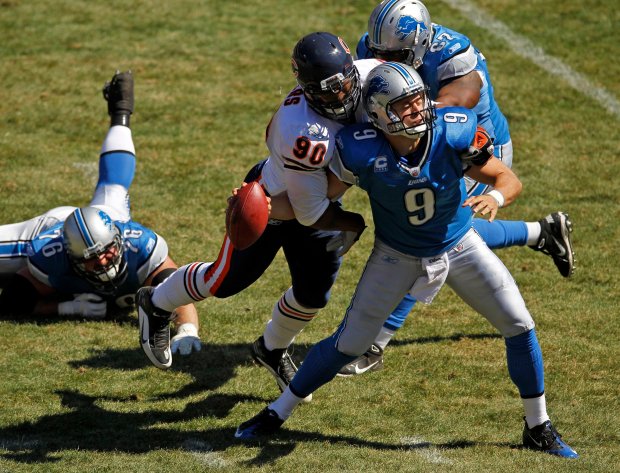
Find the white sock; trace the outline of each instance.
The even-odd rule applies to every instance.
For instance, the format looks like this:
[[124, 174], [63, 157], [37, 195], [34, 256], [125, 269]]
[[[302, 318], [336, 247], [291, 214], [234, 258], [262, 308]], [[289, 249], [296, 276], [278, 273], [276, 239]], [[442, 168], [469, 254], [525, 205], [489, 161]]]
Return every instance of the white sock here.
[[283, 295], [274, 306], [271, 319], [268, 323], [263, 334], [265, 346], [268, 350], [287, 348], [293, 342], [295, 338], [315, 316], [319, 309], [303, 307], [295, 298], [291, 287]]
[[304, 399], [296, 396], [291, 392], [288, 386], [279, 397], [279, 398], [268, 406], [272, 410], [277, 414], [280, 419], [285, 420], [290, 416], [292, 412], [298, 404], [302, 402]]
[[541, 232], [542, 228], [539, 222], [525, 222], [527, 227], [528, 232], [527, 245], [530, 246], [535, 246], [538, 242]]
[[131, 129], [125, 126], [120, 125], [116, 125], [109, 128], [108, 132], [103, 142], [101, 150], [101, 154], [112, 151], [127, 151], [135, 155], [135, 149], [132, 137]]
[[385, 327], [382, 327], [381, 331], [375, 339], [374, 344], [378, 346], [383, 350], [387, 346], [395, 334], [395, 330], [392, 330]]
[[522, 399], [527, 424], [530, 429], [550, 419], [546, 410], [545, 394], [536, 398]]
[[210, 296], [210, 294], [204, 282], [204, 274], [212, 263], [196, 262], [180, 267], [163, 282], [156, 287], [152, 296], [152, 301], [155, 306], [166, 311], [171, 312], [180, 306], [200, 301]]

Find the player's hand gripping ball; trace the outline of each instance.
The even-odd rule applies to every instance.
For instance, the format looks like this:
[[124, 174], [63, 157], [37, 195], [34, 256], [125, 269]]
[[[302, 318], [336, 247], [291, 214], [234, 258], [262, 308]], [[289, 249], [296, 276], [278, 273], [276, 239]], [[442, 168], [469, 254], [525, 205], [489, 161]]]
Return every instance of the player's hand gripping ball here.
[[239, 189], [235, 189], [232, 196], [228, 199], [228, 206], [226, 212], [226, 232], [234, 247], [239, 250], [243, 250], [248, 248], [258, 240], [266, 228], [270, 211], [268, 198], [267, 198], [261, 185], [257, 182], [252, 182], [244, 185]]

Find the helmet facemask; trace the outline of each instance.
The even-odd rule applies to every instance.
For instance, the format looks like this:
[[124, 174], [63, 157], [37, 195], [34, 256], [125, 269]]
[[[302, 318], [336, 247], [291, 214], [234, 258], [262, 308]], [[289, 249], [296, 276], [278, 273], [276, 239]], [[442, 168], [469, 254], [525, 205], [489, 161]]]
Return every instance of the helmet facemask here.
[[[420, 77], [412, 67], [397, 63], [386, 63], [374, 68], [368, 75], [364, 97], [364, 106], [371, 122], [377, 127], [389, 135], [399, 135], [414, 139], [420, 138], [432, 127], [435, 116], [433, 104], [428, 95], [428, 88], [423, 83]], [[405, 99], [410, 99], [404, 104], [400, 103]], [[398, 112], [405, 104], [407, 107]], [[398, 109], [393, 107], [398, 103]], [[413, 101], [413, 97], [419, 99]]]
[[316, 32], [305, 36], [296, 44], [291, 57], [292, 71], [304, 93], [308, 105], [319, 114], [329, 119], [345, 123], [349, 123], [355, 120], [355, 114], [361, 95], [361, 80], [349, 48], [342, 39], [330, 33], [322, 32]]
[[[361, 81], [356, 67], [352, 66], [346, 73], [346, 77], [341, 72], [325, 79], [321, 80], [319, 84], [310, 83], [305, 85], [304, 92], [309, 105], [316, 111], [327, 118], [343, 122], [349, 122], [354, 120], [356, 111], [361, 95]], [[338, 96], [343, 93], [345, 94], [343, 98]]]
[[[406, 136], [412, 138], [420, 138], [431, 128], [434, 115], [433, 108], [428, 97], [428, 88], [424, 87], [421, 91], [408, 94], [389, 102], [386, 107], [386, 114], [392, 123], [386, 123], [385, 129], [389, 134]], [[423, 103], [418, 109], [399, 114], [394, 108], [394, 104], [406, 98], [409, 99], [416, 98]], [[406, 121], [414, 122], [414, 124], [407, 126]]]
[[[119, 230], [106, 213], [94, 207], [85, 207], [74, 211], [65, 221], [63, 228], [64, 243], [70, 263], [74, 271], [102, 292], [112, 292], [123, 282], [126, 275], [127, 265], [124, 256], [123, 242]], [[106, 260], [105, 264], [101, 264], [102, 259]]]
[[[113, 283], [121, 274], [124, 270], [126, 265], [123, 256], [123, 249], [120, 235], [114, 235], [114, 240], [105, 247], [99, 242], [93, 247], [84, 250], [84, 254], [83, 258], [76, 258], [70, 255], [70, 260], [75, 271], [93, 284], [106, 284]], [[102, 266], [99, 262], [102, 255], [109, 255], [107, 264]]]

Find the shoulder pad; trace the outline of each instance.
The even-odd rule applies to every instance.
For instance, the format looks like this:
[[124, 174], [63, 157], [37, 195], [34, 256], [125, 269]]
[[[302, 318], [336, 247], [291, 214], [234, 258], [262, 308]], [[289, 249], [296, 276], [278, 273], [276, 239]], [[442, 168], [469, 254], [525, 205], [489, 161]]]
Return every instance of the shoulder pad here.
[[477, 116], [472, 110], [462, 107], [445, 107], [437, 110], [437, 122], [441, 124], [445, 131], [446, 141], [450, 147], [458, 151], [468, 150], [474, 138], [477, 125]]

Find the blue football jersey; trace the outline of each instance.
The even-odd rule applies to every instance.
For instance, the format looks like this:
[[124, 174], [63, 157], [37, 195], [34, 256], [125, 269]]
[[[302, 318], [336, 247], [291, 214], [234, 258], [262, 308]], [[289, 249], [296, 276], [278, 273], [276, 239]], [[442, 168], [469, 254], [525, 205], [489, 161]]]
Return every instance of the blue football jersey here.
[[[507, 121], [496, 102], [485, 58], [480, 51], [475, 48], [467, 36], [438, 24], [433, 24], [433, 36], [429, 49], [423, 57], [423, 64], [416, 70], [430, 90], [429, 94], [431, 99], [435, 100], [441, 87], [450, 81], [475, 70], [479, 73], [483, 84], [480, 93], [480, 100], [474, 108], [478, 120], [478, 124], [485, 128], [493, 139], [495, 145], [502, 145], [510, 142], [510, 135]], [[373, 53], [368, 46], [368, 33], [364, 33], [357, 46], [356, 52], [358, 59], [375, 57]]]
[[126, 277], [112, 294], [102, 288], [98, 287], [81, 277], [72, 270], [69, 259], [64, 246], [62, 232], [62, 223], [55, 225], [32, 240], [28, 249], [28, 266], [31, 272], [37, 279], [61, 293], [70, 294], [95, 293], [107, 299], [116, 301], [121, 305], [126, 305], [125, 300], [131, 298], [153, 271], [163, 263], [168, 254], [168, 248], [164, 239], [148, 228], [132, 220], [125, 222], [114, 221], [120, 232], [123, 240], [124, 250], [124, 255], [127, 265]]
[[396, 155], [383, 134], [370, 124], [351, 125], [340, 131], [336, 137], [337, 152], [331, 168], [343, 181], [360, 186], [369, 196], [375, 228], [375, 234], [378, 239], [401, 252], [419, 257], [429, 257], [443, 253], [454, 246], [472, 226], [472, 210], [461, 205], [467, 196], [463, 176], [464, 168], [459, 154], [468, 148], [473, 140], [477, 124], [476, 117], [471, 110], [459, 107], [447, 107], [437, 111], [437, 117], [431, 130], [425, 134], [415, 152], [405, 157]]

